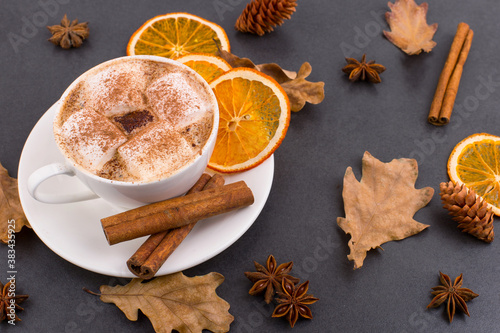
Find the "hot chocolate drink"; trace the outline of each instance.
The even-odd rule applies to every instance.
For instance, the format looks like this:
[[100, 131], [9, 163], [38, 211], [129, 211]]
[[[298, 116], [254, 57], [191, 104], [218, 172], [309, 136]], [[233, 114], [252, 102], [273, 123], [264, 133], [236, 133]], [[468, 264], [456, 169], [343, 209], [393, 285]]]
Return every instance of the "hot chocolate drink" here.
[[62, 106], [54, 121], [54, 131], [56, 142], [67, 157], [80, 167], [100, 177], [127, 182], [151, 182], [168, 177], [200, 155], [214, 125], [214, 109], [217, 103], [198, 77], [181, 65], [145, 59], [123, 58], [121, 61], [98, 67], [84, 74], [77, 82], [62, 102]]

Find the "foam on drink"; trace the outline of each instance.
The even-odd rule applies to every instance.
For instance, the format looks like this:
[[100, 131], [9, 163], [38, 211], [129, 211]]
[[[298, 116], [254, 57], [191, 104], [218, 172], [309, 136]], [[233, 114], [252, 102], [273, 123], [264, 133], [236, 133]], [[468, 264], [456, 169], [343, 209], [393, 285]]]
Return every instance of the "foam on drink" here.
[[209, 137], [213, 127], [214, 105], [213, 99], [196, 77], [186, 69], [176, 65], [152, 60], [124, 58], [120, 61], [93, 69], [83, 75], [80, 81], [66, 97], [61, 108], [54, 121], [54, 132], [56, 141], [66, 156], [83, 168], [101, 177], [115, 180], [131, 182], [149, 182], [164, 178], [181, 168], [199, 155]]

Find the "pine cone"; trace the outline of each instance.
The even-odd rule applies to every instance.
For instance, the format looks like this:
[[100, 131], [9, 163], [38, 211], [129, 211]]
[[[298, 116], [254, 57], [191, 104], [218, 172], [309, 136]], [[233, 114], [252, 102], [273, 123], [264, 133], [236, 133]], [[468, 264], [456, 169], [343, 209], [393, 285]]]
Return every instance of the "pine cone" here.
[[295, 10], [296, 5], [296, 0], [252, 0], [246, 7], [237, 20], [235, 26], [236, 29], [242, 32], [248, 32], [261, 36], [268, 32], [273, 31], [273, 27], [277, 25], [281, 25], [285, 19], [289, 19]]
[[458, 222], [458, 228], [488, 243], [492, 242], [494, 238], [493, 223], [493, 215], [492, 210], [482, 198], [476, 195], [474, 191], [469, 189], [463, 184], [455, 184], [451, 181], [447, 183], [444, 182], [440, 184], [440, 193], [443, 207], [449, 210], [449, 214], [453, 216], [453, 220]]

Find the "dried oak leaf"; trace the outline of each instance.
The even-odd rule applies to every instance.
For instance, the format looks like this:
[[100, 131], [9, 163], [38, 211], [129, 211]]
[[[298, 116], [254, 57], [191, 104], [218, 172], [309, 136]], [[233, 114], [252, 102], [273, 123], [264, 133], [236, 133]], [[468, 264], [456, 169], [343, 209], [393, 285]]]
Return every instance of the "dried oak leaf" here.
[[225, 280], [221, 274], [213, 272], [203, 276], [189, 277], [180, 272], [156, 278], [147, 282], [141, 279], [134, 279], [125, 286], [118, 285], [113, 287], [105, 285], [100, 287], [100, 299], [106, 303], [113, 303], [123, 311], [129, 320], [137, 321], [139, 308], [149, 318], [156, 332], [169, 333], [175, 330], [180, 333], [191, 332], [201, 332], [205, 329], [215, 332], [229, 332], [229, 325], [235, 318], [228, 312], [230, 305], [218, 296], [214, 290]]
[[344, 178], [343, 197], [346, 217], [337, 217], [337, 223], [346, 233], [351, 235], [348, 245], [351, 251], [348, 256], [349, 260], [354, 261], [354, 270], [361, 267], [368, 251], [380, 247], [383, 243], [394, 240], [400, 240], [418, 233], [429, 226], [418, 222], [413, 219], [413, 215], [420, 209], [427, 205], [434, 193], [434, 189], [430, 187], [415, 189], [414, 185], [418, 175], [418, 168], [416, 160], [403, 158], [395, 159], [388, 163], [382, 163], [366, 151], [362, 160], [362, 177], [359, 183], [355, 177], [351, 167], [347, 168]]
[[438, 27], [437, 22], [431, 25], [427, 25], [426, 16], [428, 9], [428, 3], [423, 3], [419, 6], [412, 0], [396, 0], [393, 5], [390, 1], [388, 5], [392, 12], [388, 12], [384, 15], [391, 31], [383, 31], [386, 38], [409, 55], [416, 55], [424, 51], [429, 53], [436, 44], [432, 39]]
[[274, 78], [281, 86], [287, 95], [289, 99], [292, 111], [296, 112], [301, 110], [307, 101], [312, 104], [318, 104], [322, 102], [324, 98], [324, 82], [311, 82], [306, 80], [312, 70], [311, 65], [307, 62], [303, 63], [298, 72], [299, 73], [282, 69], [277, 63], [271, 63], [256, 65], [248, 58], [241, 58], [229, 52], [219, 49], [218, 55], [228, 62], [233, 68], [240, 67], [246, 67], [255, 69]]
[[[14, 231], [19, 232], [22, 228], [24, 226], [31, 228], [22, 208], [19, 196], [17, 179], [10, 177], [7, 170], [0, 164], [0, 241], [8, 244], [9, 226], [15, 225]], [[11, 222], [13, 220], [16, 222]]]

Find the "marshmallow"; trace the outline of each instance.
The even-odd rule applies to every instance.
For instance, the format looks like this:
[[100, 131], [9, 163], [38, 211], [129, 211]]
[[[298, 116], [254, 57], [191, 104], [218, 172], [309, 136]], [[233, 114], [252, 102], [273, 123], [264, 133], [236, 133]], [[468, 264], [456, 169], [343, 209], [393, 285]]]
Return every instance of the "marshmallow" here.
[[113, 124], [105, 117], [98, 113], [88, 109], [83, 109], [72, 114], [64, 123], [56, 134], [59, 140], [63, 142], [68, 155], [72, 156], [75, 161], [83, 167], [92, 172], [100, 170], [106, 162], [110, 160], [114, 155], [118, 147], [127, 141], [127, 137]]
[[167, 121], [174, 127], [186, 125], [186, 122], [191, 122], [190, 118], [198, 116], [195, 115], [205, 112], [212, 107], [206, 100], [201, 97], [199, 92], [203, 90], [202, 86], [184, 73], [171, 72], [163, 75], [149, 85], [145, 93], [152, 111], [156, 113], [160, 119]]
[[130, 62], [125, 64], [127, 65], [122, 64], [104, 69], [87, 80], [87, 92], [88, 96], [86, 106], [87, 107], [103, 114], [108, 117], [118, 116], [137, 109], [145, 109], [146, 105], [143, 96], [143, 92], [146, 88], [147, 80], [144, 74], [144, 70], [139, 63]]
[[195, 156], [193, 147], [182, 137], [180, 133], [165, 122], [157, 122], [135, 136], [127, 142], [118, 148], [119, 157], [123, 164], [126, 166], [128, 173], [144, 181], [154, 181], [165, 177], [184, 165]]

